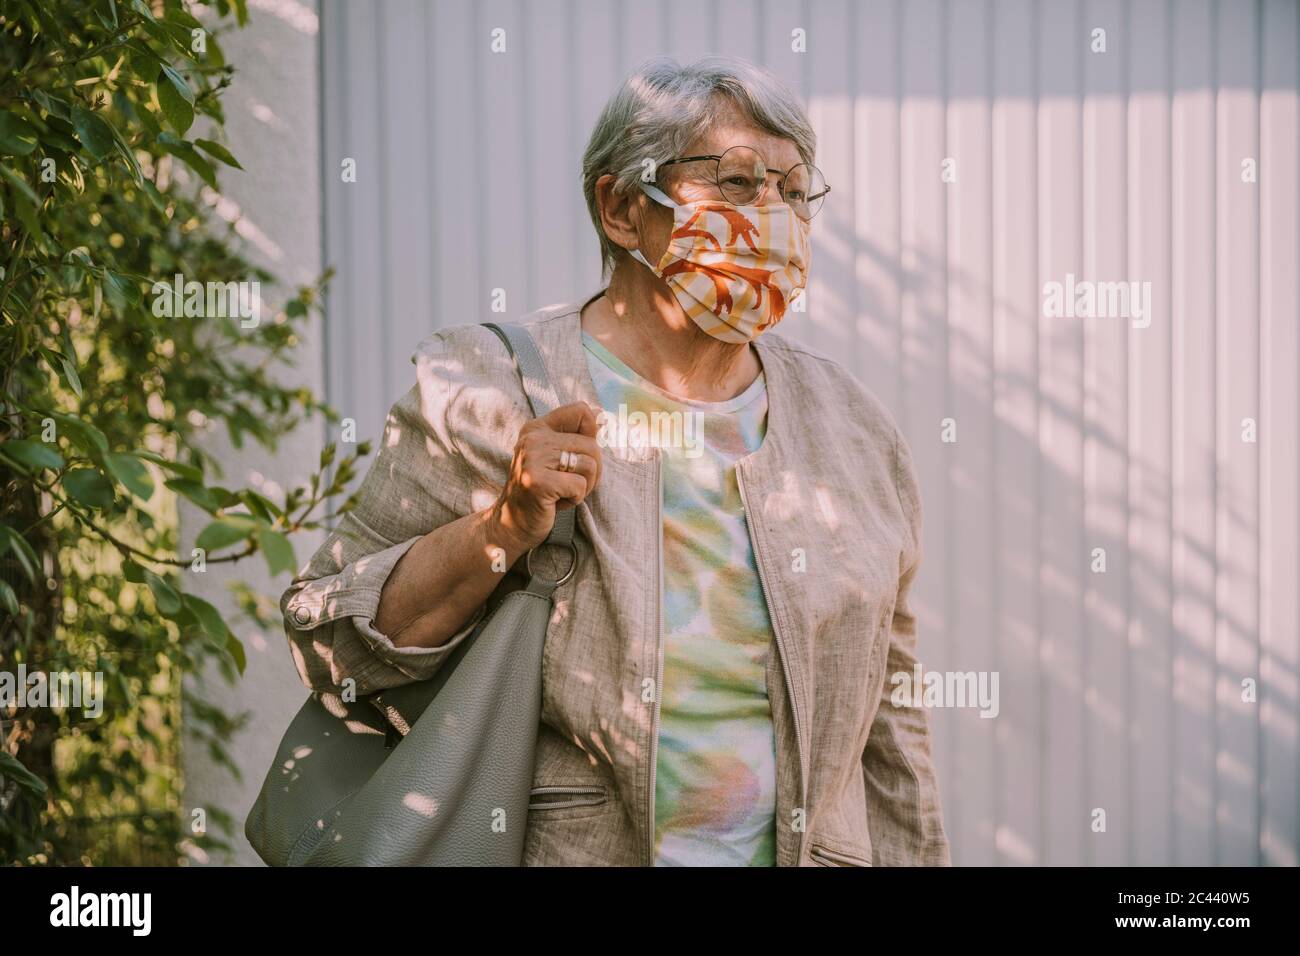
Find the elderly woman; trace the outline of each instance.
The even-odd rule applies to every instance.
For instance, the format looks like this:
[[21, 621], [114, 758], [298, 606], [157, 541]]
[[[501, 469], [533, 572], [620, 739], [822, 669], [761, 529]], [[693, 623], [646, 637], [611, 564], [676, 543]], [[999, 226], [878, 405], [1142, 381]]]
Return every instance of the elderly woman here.
[[913, 672], [916, 632], [908, 597], [922, 551], [920, 502], [908, 450], [887, 411], [837, 363], [769, 331], [797, 307], [810, 268], [810, 226], [830, 191], [813, 162], [815, 137], [801, 104], [774, 77], [742, 61], [711, 57], [686, 67], [656, 59], [627, 79], [602, 111], [583, 159], [583, 183], [609, 285], [584, 303], [549, 309], [527, 320], [563, 406], [531, 421], [509, 354], [492, 332], [474, 324], [440, 330], [418, 348], [416, 385], [391, 411], [380, 452], [351, 511], [284, 596], [283, 607], [298, 668], [313, 691], [362, 695], [430, 677], [501, 596], [521, 584], [523, 558], [546, 538], [558, 509], [577, 508], [577, 551], [571, 574], [558, 589], [543, 658], [543, 702], [524, 862], [531, 865], [931, 865], [949, 862], [924, 710], [890, 702], [890, 674]]

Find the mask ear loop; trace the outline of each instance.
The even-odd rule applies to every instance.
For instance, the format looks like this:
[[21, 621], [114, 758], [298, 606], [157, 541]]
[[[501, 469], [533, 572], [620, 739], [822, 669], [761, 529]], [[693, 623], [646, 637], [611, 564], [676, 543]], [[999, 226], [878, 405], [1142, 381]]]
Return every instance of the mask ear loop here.
[[658, 270], [653, 267], [638, 248], [638, 249], [629, 250], [629, 255], [644, 265], [657, 275], [659, 275]]
[[[642, 191], [658, 204], [674, 210], [681, 208], [680, 204], [676, 202], [669, 196], [652, 183], [641, 182], [640, 187]], [[629, 250], [632, 257], [646, 266], [649, 270], [659, 277], [660, 272], [648, 261], [639, 248]]]
[[656, 186], [649, 183], [641, 182], [641, 190], [661, 205], [677, 210], [681, 205], [675, 201]]

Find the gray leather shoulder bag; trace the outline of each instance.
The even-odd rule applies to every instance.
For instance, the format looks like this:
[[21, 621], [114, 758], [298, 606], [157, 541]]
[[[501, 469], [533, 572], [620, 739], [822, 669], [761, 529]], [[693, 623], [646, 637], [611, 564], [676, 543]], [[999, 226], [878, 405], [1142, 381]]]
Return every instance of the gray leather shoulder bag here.
[[[519, 865], [522, 857], [541, 706], [541, 661], [554, 590], [571, 576], [578, 560], [573, 540], [575, 511], [560, 511], [544, 545], [568, 549], [572, 563], [558, 581], [531, 572], [527, 587], [510, 592], [456, 649], [433, 678], [382, 693], [382, 699], [345, 703], [329, 696], [327, 705], [313, 695], [302, 707], [285, 734], [245, 825], [245, 834], [262, 859], [270, 865]], [[536, 345], [524, 327], [487, 323], [512, 353], [534, 416], [546, 415], [558, 402]]]

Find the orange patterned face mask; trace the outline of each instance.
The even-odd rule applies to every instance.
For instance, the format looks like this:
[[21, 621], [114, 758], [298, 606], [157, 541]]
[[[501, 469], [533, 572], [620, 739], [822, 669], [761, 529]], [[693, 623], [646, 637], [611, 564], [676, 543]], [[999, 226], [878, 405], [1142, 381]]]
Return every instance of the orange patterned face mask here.
[[674, 223], [668, 246], [656, 269], [638, 249], [630, 253], [667, 282], [685, 313], [705, 332], [722, 341], [739, 344], [749, 342], [782, 319], [795, 292], [805, 287], [810, 257], [809, 225], [786, 204], [736, 206], [716, 199], [679, 204], [653, 185], [642, 184], [642, 188], [654, 201], [674, 209]]

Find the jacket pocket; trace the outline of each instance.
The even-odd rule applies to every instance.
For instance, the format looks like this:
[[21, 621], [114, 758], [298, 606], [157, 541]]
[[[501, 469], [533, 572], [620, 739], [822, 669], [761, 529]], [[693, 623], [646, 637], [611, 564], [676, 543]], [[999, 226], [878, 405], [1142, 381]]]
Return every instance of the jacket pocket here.
[[604, 804], [607, 798], [605, 788], [597, 785], [556, 785], [531, 788], [528, 808], [530, 812], [548, 812], [580, 808], [596, 807]]
[[833, 849], [822, 843], [812, 843], [809, 848], [809, 858], [815, 865], [834, 867], [871, 867], [873, 863], [858, 856]]

